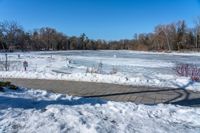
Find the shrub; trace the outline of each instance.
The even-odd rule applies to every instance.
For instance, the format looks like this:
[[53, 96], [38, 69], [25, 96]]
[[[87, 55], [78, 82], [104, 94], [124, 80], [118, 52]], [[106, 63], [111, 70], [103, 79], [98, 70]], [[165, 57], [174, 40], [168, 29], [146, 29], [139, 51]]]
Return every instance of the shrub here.
[[177, 75], [186, 77], [190, 77], [192, 79], [190, 80], [196, 81], [200, 81], [200, 67], [199, 69], [196, 65], [190, 64], [178, 64], [177, 66], [176, 64], [175, 70], [177, 74]]
[[107, 72], [103, 70], [103, 64], [104, 63], [100, 62], [96, 65], [93, 65], [93, 67], [87, 67], [86, 69], [86, 73], [90, 73], [103, 74], [112, 74], [110, 75], [115, 74], [119, 71], [118, 70], [116, 67], [117, 66], [113, 66], [111, 70], [112, 71]]
[[116, 74], [118, 71], [116, 67], [114, 66], [113, 66], [111, 71], [110, 74]]
[[92, 67], [88, 67], [87, 66], [86, 73], [98, 73], [98, 71], [94, 66]]
[[11, 85], [11, 83], [7, 81], [8, 82], [4, 82], [0, 81], [0, 87], [5, 87]]
[[102, 74], [103, 72], [103, 63], [101, 62], [99, 62], [97, 68], [97, 73]]
[[0, 91], [3, 91], [4, 90], [3, 87], [7, 87], [9, 89], [13, 90], [17, 90], [19, 88], [17, 86], [13, 85], [9, 82], [6, 82], [0, 81]]
[[10, 85], [9, 88], [9, 89], [13, 90], [17, 90], [18, 88], [18, 87], [14, 85]]
[[87, 67], [86, 72], [87, 73], [93, 73], [102, 74], [103, 72], [103, 63], [99, 62], [101, 63], [98, 63], [96, 67], [95, 66], [91, 67]]
[[0, 87], [0, 92], [3, 92], [4, 90], [4, 88], [2, 87]]

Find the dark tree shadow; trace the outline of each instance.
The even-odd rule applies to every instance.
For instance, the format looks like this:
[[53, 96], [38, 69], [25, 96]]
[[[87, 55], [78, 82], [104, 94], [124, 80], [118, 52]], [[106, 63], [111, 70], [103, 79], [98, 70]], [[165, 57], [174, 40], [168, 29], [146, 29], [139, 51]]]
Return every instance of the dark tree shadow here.
[[159, 89], [155, 90], [146, 90], [144, 91], [140, 90], [142, 91], [138, 91], [124, 92], [116, 93], [104, 94], [96, 95], [92, 95], [82, 96], [85, 98], [93, 98], [106, 97], [113, 96], [128, 95], [133, 94], [148, 93], [152, 93], [161, 92], [174, 91], [179, 90], [181, 89], [171, 88], [169, 89], [161, 89], [157, 90]]
[[179, 94], [177, 96], [165, 102], [165, 103], [169, 104], [170, 103], [174, 103], [172, 102], [181, 98], [185, 100], [187, 100], [188, 99], [190, 94], [186, 89], [188, 86], [194, 84], [194, 82], [193, 81], [189, 81], [186, 85], [181, 86], [177, 84], [176, 85], [173, 81], [172, 83], [174, 86], [178, 86], [176, 87], [180, 89], [178, 90], [182, 90], [184, 92], [182, 93], [178, 91], [176, 91], [176, 94]]
[[[172, 88], [156, 89], [145, 90], [137, 91], [122, 92], [118, 93], [103, 94], [97, 95], [88, 95], [83, 97], [88, 98], [104, 98], [112, 96], [116, 96], [128, 95], [132, 95], [136, 94], [137, 97], [137, 94], [141, 94], [159, 93], [164, 93], [170, 91], [174, 92], [176, 95], [173, 97], [168, 99], [168, 100], [162, 103], [167, 104], [171, 104], [185, 106], [200, 106], [200, 95], [199, 98], [194, 98], [196, 99], [189, 98], [192, 92], [193, 93], [195, 92], [189, 91], [186, 88], [191, 85], [194, 84], [194, 81], [189, 81], [188, 83], [182, 86], [181, 86], [177, 84], [173, 83], [178, 88]], [[155, 104], [157, 104], [156, 102]]]
[[[200, 95], [199, 98], [191, 98], [190, 100], [189, 96], [191, 95], [190, 91], [189, 93], [188, 90], [186, 90], [187, 87], [194, 84], [196, 82], [192, 81], [189, 81], [188, 83], [182, 86], [179, 85], [174, 83], [173, 84], [182, 90], [183, 90], [183, 93], [182, 93], [177, 97], [173, 99], [170, 99], [172, 100], [166, 102], [166, 103], [170, 103], [175, 105], [188, 106], [195, 107], [200, 106]], [[182, 97], [185, 97], [180, 100], [176, 100]]]
[[174, 102], [171, 102], [171, 104], [185, 106], [196, 107], [200, 107], [200, 98], [195, 98], [193, 99], [186, 99]]
[[57, 100], [38, 100], [22, 98], [17, 98], [2, 96], [0, 96], [0, 109], [10, 108], [19, 108], [28, 109], [32, 108], [39, 109], [44, 109], [46, 106], [51, 105], [67, 105], [71, 106], [80, 105], [88, 104], [92, 105], [101, 104], [106, 104], [107, 102], [106, 100], [91, 98], [73, 98], [69, 100], [68, 99], [64, 100], [61, 99]]

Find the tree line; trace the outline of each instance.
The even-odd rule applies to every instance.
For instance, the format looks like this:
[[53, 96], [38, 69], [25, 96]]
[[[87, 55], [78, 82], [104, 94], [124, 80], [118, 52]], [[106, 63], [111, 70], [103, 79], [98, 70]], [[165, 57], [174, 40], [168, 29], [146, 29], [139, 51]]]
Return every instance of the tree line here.
[[68, 36], [61, 32], [60, 32], [53, 28], [47, 27], [41, 27], [43, 28], [33, 30], [28, 32], [24, 30], [22, 26], [21, 26], [15, 22], [3, 21], [5, 22], [0, 22], [0, 51], [14, 51], [18, 50], [27, 51], [52, 50], [119, 50], [123, 49], [127, 50], [160, 51], [169, 51], [174, 50], [172, 51], [187, 50], [200, 50], [200, 17], [195, 20], [195, 26], [191, 28], [187, 26], [186, 22], [183, 20], [174, 23], [156, 26], [153, 32], [149, 33], [135, 34], [132, 39], [124, 39], [116, 41], [112, 41], [98, 40], [89, 39], [84, 33], [79, 36]]

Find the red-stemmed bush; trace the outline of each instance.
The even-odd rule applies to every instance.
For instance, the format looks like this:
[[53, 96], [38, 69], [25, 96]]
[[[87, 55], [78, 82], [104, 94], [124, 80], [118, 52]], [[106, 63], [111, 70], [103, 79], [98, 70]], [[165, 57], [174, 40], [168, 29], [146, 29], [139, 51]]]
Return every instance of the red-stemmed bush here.
[[192, 79], [190, 80], [197, 81], [199, 82], [200, 80], [200, 67], [199, 69], [196, 65], [190, 64], [178, 64], [177, 66], [176, 64], [175, 70], [177, 74], [177, 75], [186, 77], [190, 77]]

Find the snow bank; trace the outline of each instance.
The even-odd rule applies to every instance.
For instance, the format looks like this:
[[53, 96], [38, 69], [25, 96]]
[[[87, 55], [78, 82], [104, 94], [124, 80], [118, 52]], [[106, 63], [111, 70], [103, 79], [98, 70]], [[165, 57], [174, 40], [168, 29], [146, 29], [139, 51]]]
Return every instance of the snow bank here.
[[151, 133], [163, 133], [167, 132], [180, 133], [187, 133], [192, 132], [196, 133], [200, 131], [200, 108], [194, 108], [160, 104], [155, 106], [139, 105], [132, 103], [124, 103], [107, 101], [96, 99], [87, 99], [65, 95], [50, 93], [45, 91], [21, 89], [17, 91], [7, 91], [0, 94], [0, 132], [4, 133], [11, 132], [28, 133], [26, 132], [33, 133], [37, 132], [40, 133], [48, 132], [59, 133], [65, 132], [74, 133], [96, 133], [94, 132], [103, 133], [107, 132], [114, 133], [123, 133], [121, 132], [131, 133], [135, 132], [142, 133], [146, 132]]
[[200, 83], [196, 82], [191, 82], [190, 78], [183, 77], [179, 77], [168, 75], [164, 76], [166, 77], [152, 78], [146, 77], [138, 75], [139, 76], [133, 77], [129, 77], [121, 74], [115, 75], [106, 75], [91, 73], [83, 73], [63, 74], [57, 73], [49, 72], [51, 73], [39, 72], [34, 72], [16, 71], [13, 71], [9, 72], [4, 72], [0, 74], [0, 78], [17, 78], [36, 79], [43, 79], [62, 80], [81, 81], [91, 82], [108, 83], [125, 85], [144, 86], [153, 86], [162, 88], [163, 87], [182, 88], [195, 91], [200, 91]]

